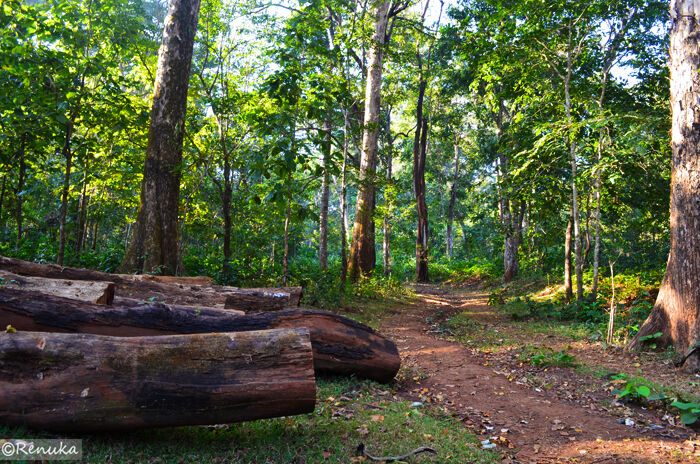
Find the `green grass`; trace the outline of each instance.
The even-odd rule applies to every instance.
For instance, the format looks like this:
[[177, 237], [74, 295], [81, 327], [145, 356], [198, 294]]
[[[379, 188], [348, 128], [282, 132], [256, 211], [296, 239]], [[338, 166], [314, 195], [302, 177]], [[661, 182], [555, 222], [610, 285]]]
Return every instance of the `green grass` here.
[[[213, 427], [185, 427], [145, 430], [123, 433], [73, 435], [83, 439], [84, 462], [100, 464], [110, 463], [189, 464], [242, 463], [251, 464], [340, 463], [363, 462], [354, 460], [357, 445], [364, 443], [369, 453], [381, 456], [403, 454], [421, 446], [429, 446], [437, 450], [437, 455], [423, 454], [418, 457], [409, 458], [407, 462], [426, 463], [497, 463], [495, 455], [480, 449], [478, 440], [456, 420], [442, 410], [435, 407], [412, 407], [409, 402], [396, 399], [392, 391], [377, 383], [353, 379], [321, 378], [318, 382], [316, 410], [313, 414]], [[0, 427], [0, 436], [8, 438], [34, 438], [51, 436], [16, 428]]]

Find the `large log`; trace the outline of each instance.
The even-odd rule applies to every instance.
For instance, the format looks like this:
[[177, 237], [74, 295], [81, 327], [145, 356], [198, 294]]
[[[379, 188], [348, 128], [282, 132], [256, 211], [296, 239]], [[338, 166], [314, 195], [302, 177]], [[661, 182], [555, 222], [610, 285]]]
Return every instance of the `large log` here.
[[204, 308], [198, 309], [170, 306], [155, 302], [141, 305], [108, 307], [36, 293], [0, 288], [0, 328], [9, 324], [19, 330], [59, 332], [76, 332], [118, 336], [122, 337], [184, 333], [239, 332], [280, 328], [294, 328], [307, 327], [310, 331], [314, 357], [314, 365], [317, 371], [336, 374], [351, 374], [383, 382], [391, 380], [399, 369], [400, 359], [395, 344], [366, 325], [332, 313], [306, 309], [284, 310], [275, 312], [248, 314], [241, 316], [222, 310]]
[[[301, 287], [243, 289], [242, 288], [212, 285], [201, 285], [192, 283], [193, 278], [196, 283], [202, 278], [163, 277], [123, 274], [110, 274], [92, 270], [29, 262], [14, 258], [0, 257], [0, 268], [19, 275], [57, 279], [102, 281], [115, 282], [117, 296], [142, 300], [154, 299], [167, 304], [216, 307], [246, 311], [273, 311], [298, 306], [301, 295]], [[168, 279], [170, 283], [163, 282]]]
[[111, 282], [84, 281], [21, 276], [4, 270], [0, 270], [0, 285], [9, 288], [13, 288], [25, 290], [34, 290], [53, 295], [76, 299], [101, 304], [111, 305], [114, 299], [115, 288], [115, 284]]
[[0, 423], [57, 431], [99, 431], [149, 427], [229, 423], [313, 412], [315, 402], [315, 384], [309, 335], [307, 329], [293, 329], [229, 333], [124, 338], [82, 334], [39, 333], [34, 332], [0, 333]]

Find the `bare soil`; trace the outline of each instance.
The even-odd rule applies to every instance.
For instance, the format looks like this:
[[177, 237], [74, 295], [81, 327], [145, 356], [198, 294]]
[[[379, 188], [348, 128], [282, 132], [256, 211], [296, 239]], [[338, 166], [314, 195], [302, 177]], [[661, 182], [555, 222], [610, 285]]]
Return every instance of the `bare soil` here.
[[[681, 425], [665, 411], [616, 402], [609, 379], [593, 376], [592, 371], [597, 367], [613, 372], [628, 371], [632, 365], [647, 378], [666, 384], [694, 385], [692, 375], [679, 372], [669, 364], [660, 363], [658, 357], [653, 359], [625, 354], [622, 350], [604, 350], [600, 344], [579, 340], [568, 340], [565, 336], [520, 331], [519, 325], [487, 304], [488, 294], [475, 287], [455, 289], [425, 285], [415, 287], [422, 302], [404, 309], [383, 321], [382, 331], [395, 340], [401, 353], [406, 378], [402, 381], [400, 394], [409, 400], [436, 404], [453, 414], [486, 440], [496, 443], [504, 462], [529, 463], [575, 462], [580, 463], [700, 463], [700, 440], [696, 432]], [[464, 312], [491, 331], [500, 333], [511, 342], [509, 347], [486, 350], [467, 347], [450, 339], [450, 334], [434, 330], [436, 321]], [[534, 343], [559, 349], [565, 344], [584, 368], [545, 368], [522, 362], [512, 344], [525, 346]]]

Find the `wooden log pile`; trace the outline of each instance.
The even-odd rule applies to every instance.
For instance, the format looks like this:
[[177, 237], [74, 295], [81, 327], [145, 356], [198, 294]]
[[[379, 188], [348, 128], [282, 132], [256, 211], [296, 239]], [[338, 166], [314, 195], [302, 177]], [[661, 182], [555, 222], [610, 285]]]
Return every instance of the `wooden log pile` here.
[[0, 335], [0, 424], [19, 425], [58, 431], [128, 429], [142, 427], [225, 423], [312, 412], [315, 392], [314, 373], [353, 375], [382, 382], [391, 381], [401, 365], [395, 344], [369, 327], [337, 314], [300, 308], [301, 287], [246, 289], [214, 285], [208, 277], [183, 277], [113, 274], [0, 257], [0, 327], [8, 329]]

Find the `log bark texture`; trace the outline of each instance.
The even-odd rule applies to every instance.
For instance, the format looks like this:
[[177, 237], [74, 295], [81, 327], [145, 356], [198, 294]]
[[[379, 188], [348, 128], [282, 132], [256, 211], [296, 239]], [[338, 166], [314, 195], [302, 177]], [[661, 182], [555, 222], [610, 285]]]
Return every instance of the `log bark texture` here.
[[[153, 299], [168, 304], [195, 306], [217, 307], [247, 311], [268, 311], [294, 307], [298, 307], [302, 292], [301, 287], [265, 288], [244, 289], [233, 287], [210, 285], [189, 285], [190, 280], [201, 281], [202, 277], [190, 278], [141, 275], [123, 274], [110, 274], [92, 270], [29, 262], [13, 258], [0, 257], [0, 269], [20, 275], [58, 279], [101, 281], [115, 282], [116, 288], [116, 296], [141, 300]], [[164, 283], [164, 278], [173, 283]]]
[[21, 276], [7, 271], [0, 270], [0, 284], [5, 288], [12, 288], [22, 290], [33, 290], [48, 294], [100, 304], [111, 305], [114, 299], [115, 288], [115, 284], [111, 282], [82, 281]]
[[[654, 308], [630, 345], [632, 349], [642, 346], [642, 337], [661, 331], [660, 344], [672, 344], [678, 353], [685, 355], [700, 345], [700, 112], [697, 107], [700, 94], [700, 4], [689, 0], [672, 0], [670, 9], [672, 24], [670, 39], [671, 104], [672, 112], [672, 156], [670, 218], [670, 249], [666, 272]], [[695, 355], [688, 357], [685, 367], [692, 371], [700, 371], [700, 354], [695, 350]]]
[[291, 329], [248, 332], [125, 338], [80, 334], [40, 333], [36, 332], [0, 333], [0, 423], [56, 431], [97, 431], [169, 426], [229, 423], [313, 412], [315, 402], [315, 384], [309, 335], [307, 329]]
[[156, 335], [226, 332], [241, 332], [282, 328], [309, 328], [314, 355], [314, 365], [318, 372], [346, 375], [352, 374], [382, 382], [390, 381], [399, 370], [400, 360], [395, 344], [369, 327], [345, 317], [326, 312], [306, 309], [284, 310], [266, 313], [249, 314], [242, 316], [222, 310], [202, 308], [196, 309], [153, 303], [131, 306], [107, 307], [39, 293], [0, 288], [0, 327], [5, 327], [9, 324], [18, 330], [60, 332], [75, 332], [126, 337]]

